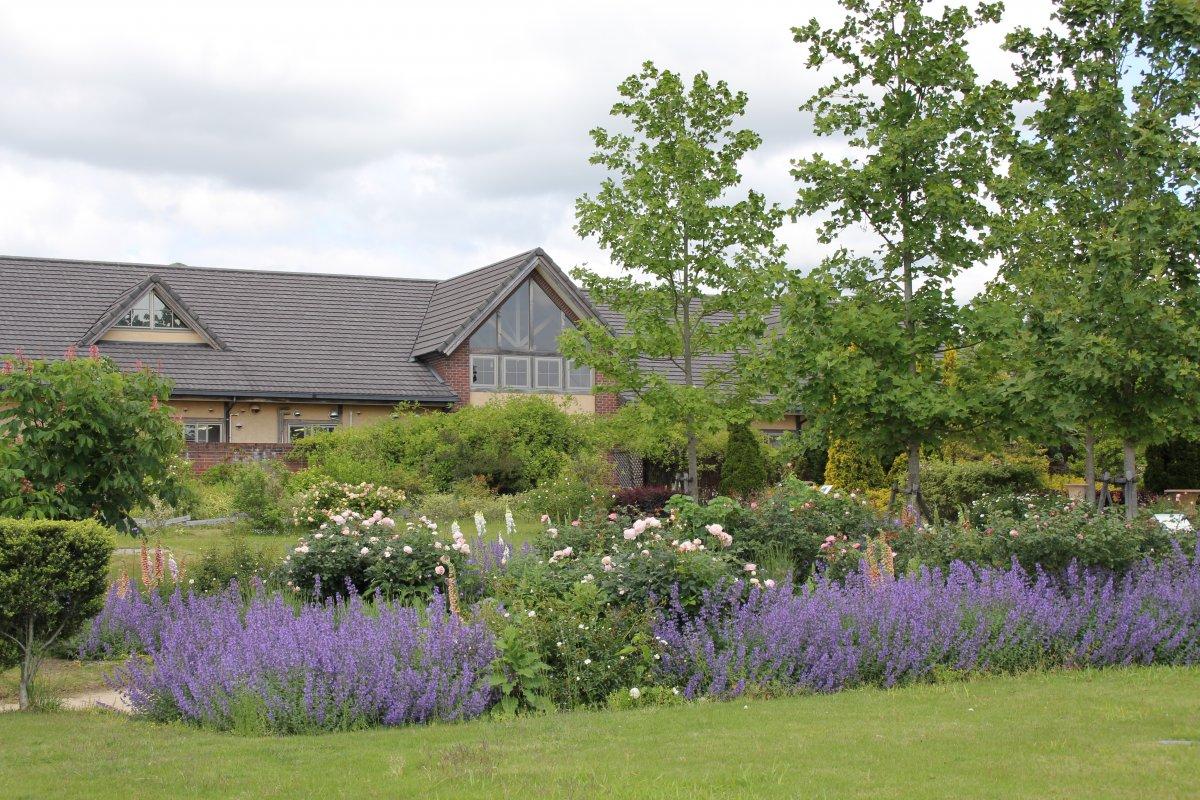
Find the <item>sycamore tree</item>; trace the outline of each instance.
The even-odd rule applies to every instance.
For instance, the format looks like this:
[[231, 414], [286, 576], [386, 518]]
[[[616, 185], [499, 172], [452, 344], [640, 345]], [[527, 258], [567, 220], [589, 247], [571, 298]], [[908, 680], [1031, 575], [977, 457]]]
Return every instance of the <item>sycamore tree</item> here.
[[1009, 36], [1006, 47], [1017, 55], [1018, 90], [1034, 109], [1009, 147], [1010, 179], [1003, 198], [1009, 221], [1000, 239], [1005, 256], [1001, 279], [1015, 303], [1024, 350], [1037, 356], [1028, 360], [1024, 386], [1054, 386], [1047, 394], [1089, 439], [1100, 433], [1123, 439], [1128, 516], [1136, 513], [1136, 449], [1194, 429], [1200, 417], [1200, 281], [1200, 147], [1197, 140], [1200, 111], [1200, 5], [1193, 0], [1058, 0], [1051, 28], [1039, 33], [1021, 28]]
[[700, 72], [689, 82], [648, 62], [618, 86], [621, 97], [610, 112], [624, 123], [618, 132], [597, 128], [590, 132], [596, 149], [590, 161], [610, 171], [595, 196], [585, 195], [576, 202], [577, 233], [597, 239], [621, 274], [609, 277], [581, 268], [573, 273], [595, 301], [613, 311], [622, 321], [613, 328], [587, 320], [563, 336], [562, 351], [576, 362], [593, 366], [602, 377], [600, 390], [633, 393], [649, 410], [656, 426], [682, 428], [685, 439], [689, 490], [698, 497], [698, 441], [706, 432], [749, 418], [762, 392], [751, 367], [769, 342], [768, 323], [784, 277], [783, 248], [775, 239], [784, 212], [752, 189], [736, 199], [741, 182], [739, 162], [762, 143], [757, 133], [734, 126], [746, 108], [747, 96]]
[[[834, 67], [832, 79], [801, 107], [812, 114], [817, 135], [844, 137], [849, 156], [835, 161], [820, 153], [794, 162], [793, 175], [801, 185], [794, 214], [825, 214], [817, 235], [822, 243], [843, 245], [796, 285], [784, 307], [786, 336], [782, 362], [792, 375], [791, 394], [809, 416], [821, 419], [835, 437], [852, 439], [879, 450], [907, 453], [906, 494], [914, 510], [920, 511], [920, 453], [969, 420], [982, 401], [966, 389], [977, 382], [947, 379], [942, 363], [945, 352], [962, 347], [964, 313], [952, 292], [955, 278], [984, 259], [996, 134], [1011, 122], [1003, 86], [980, 82], [964, 47], [969, 31], [999, 19], [1000, 4], [981, 4], [975, 11], [918, 0], [840, 0], [846, 17], [839, 27], [823, 30], [816, 19], [794, 31], [796, 41], [808, 46], [810, 68]], [[866, 230], [877, 245], [852, 251], [840, 238]]]

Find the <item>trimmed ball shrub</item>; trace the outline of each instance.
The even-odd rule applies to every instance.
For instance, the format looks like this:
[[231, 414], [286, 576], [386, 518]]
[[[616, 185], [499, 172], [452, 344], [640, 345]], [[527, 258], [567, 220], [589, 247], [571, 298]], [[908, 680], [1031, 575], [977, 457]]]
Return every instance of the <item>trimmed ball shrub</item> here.
[[73, 635], [84, 622], [100, 610], [107, 583], [108, 564], [114, 544], [112, 531], [95, 521], [36, 521], [0, 519], [0, 638], [15, 646], [20, 660], [19, 706], [29, 708], [34, 677], [49, 648], [58, 640]]
[[824, 475], [825, 483], [844, 490], [862, 490], [879, 487], [886, 485], [886, 477], [878, 458], [857, 443], [847, 439], [836, 439], [830, 444]]
[[933, 513], [944, 519], [957, 519], [961, 511], [987, 495], [1018, 495], [1043, 489], [1042, 478], [1044, 473], [1031, 463], [1018, 461], [978, 461], [958, 462], [931, 461], [922, 463], [921, 488], [926, 502]]

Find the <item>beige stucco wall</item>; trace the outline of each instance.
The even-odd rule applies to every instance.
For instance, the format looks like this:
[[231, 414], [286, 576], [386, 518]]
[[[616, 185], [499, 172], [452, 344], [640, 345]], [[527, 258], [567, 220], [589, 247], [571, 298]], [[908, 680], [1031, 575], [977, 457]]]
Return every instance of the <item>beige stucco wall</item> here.
[[792, 414], [786, 414], [782, 418], [775, 420], [755, 420], [750, 423], [751, 427], [758, 430], [785, 430], [794, 431], [799, 429], [798, 415]]
[[139, 328], [112, 328], [101, 337], [100, 341], [128, 342], [171, 343], [204, 343], [204, 339], [198, 334], [190, 330]]
[[[560, 402], [565, 411], [569, 413], [596, 413], [596, 397], [591, 394], [570, 394], [536, 393], [539, 395]], [[470, 396], [470, 405], [481, 406], [494, 401], [501, 402], [514, 396], [529, 396], [529, 392], [485, 392], [471, 391]]]
[[[229, 441], [233, 443], [274, 443], [283, 441], [282, 428], [284, 420], [294, 422], [331, 422], [330, 413], [338, 408], [337, 403], [236, 402], [231, 409], [229, 420]], [[171, 404], [174, 411], [186, 420], [219, 420], [223, 418], [225, 401], [220, 399], [200, 399], [174, 398]], [[394, 408], [388, 405], [344, 404], [341, 418], [337, 420], [339, 425], [355, 427], [374, 423], [389, 418]]]

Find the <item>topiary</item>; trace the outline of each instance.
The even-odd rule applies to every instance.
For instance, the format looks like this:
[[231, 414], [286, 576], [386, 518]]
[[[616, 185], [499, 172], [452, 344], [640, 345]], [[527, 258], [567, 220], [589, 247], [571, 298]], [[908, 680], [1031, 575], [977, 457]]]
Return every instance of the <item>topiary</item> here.
[[1181, 439], [1174, 439], [1163, 443], [1147, 447], [1144, 480], [1145, 487], [1151, 492], [1160, 493], [1168, 489], [1183, 489], [1200, 488], [1200, 441]]
[[725, 495], [745, 497], [763, 488], [768, 480], [767, 465], [758, 436], [744, 423], [730, 425], [727, 447], [721, 470], [719, 489], [720, 493]]
[[31, 521], [0, 518], [0, 638], [15, 645], [21, 662], [19, 704], [22, 709], [29, 707], [33, 680], [43, 658], [58, 639], [71, 636], [85, 621], [100, 610], [107, 583], [108, 564], [114, 544], [112, 531], [94, 520], [76, 521]]
[[830, 444], [824, 476], [826, 484], [845, 490], [861, 490], [886, 486], [886, 478], [878, 458], [857, 443], [847, 439], [835, 439]]

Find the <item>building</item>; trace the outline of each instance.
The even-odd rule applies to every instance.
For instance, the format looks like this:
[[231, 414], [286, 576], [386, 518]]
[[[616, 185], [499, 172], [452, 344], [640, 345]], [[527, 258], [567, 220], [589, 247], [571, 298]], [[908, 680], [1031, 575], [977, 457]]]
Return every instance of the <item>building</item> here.
[[[559, 332], [583, 318], [597, 319], [619, 330], [622, 320], [595, 306], [540, 247], [443, 281], [432, 280], [13, 257], [0, 257], [0, 355], [21, 352], [32, 358], [58, 359], [69, 346], [97, 347], [123, 367], [152, 365], [174, 380], [172, 405], [182, 417], [191, 458], [200, 466], [228, 459], [234, 450], [257, 458], [281, 453], [310, 432], [368, 424], [387, 417], [400, 402], [443, 411], [516, 392], [545, 394], [561, 399], [569, 410], [581, 413], [613, 413], [622, 401], [617, 395], [594, 392], [595, 374], [562, 358], [556, 345]], [[795, 416], [761, 426], [770, 433], [796, 428]]]

